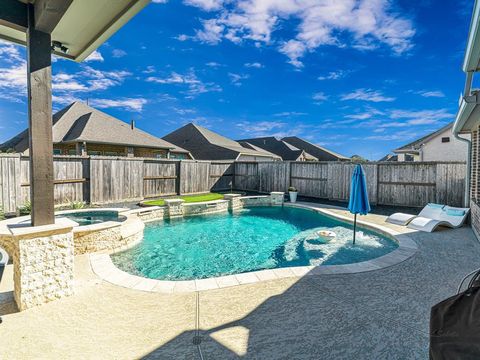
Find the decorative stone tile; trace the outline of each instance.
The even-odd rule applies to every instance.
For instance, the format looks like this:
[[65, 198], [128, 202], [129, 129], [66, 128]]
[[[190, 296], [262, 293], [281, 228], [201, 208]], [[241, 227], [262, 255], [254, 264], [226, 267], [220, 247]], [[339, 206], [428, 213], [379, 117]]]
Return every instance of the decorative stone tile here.
[[255, 274], [261, 282], [262, 281], [267, 281], [277, 279], [278, 277], [274, 271], [270, 269], [268, 270], [264, 270], [256, 272]]
[[191, 280], [192, 281], [177, 281], [175, 282], [175, 286], [173, 290], [176, 293], [188, 292], [192, 292], [196, 291], [196, 288], [195, 281]]
[[235, 286], [240, 284], [238, 280], [236, 279], [235, 275], [226, 275], [228, 276], [223, 276], [214, 278], [217, 283], [218, 287], [221, 288], [226, 287]]
[[167, 293], [172, 293], [174, 292], [174, 288], [177, 282], [175, 281], [169, 281], [159, 280], [158, 279], [157, 284], [153, 289], [154, 292]]
[[133, 287], [133, 289], [145, 291], [152, 291], [158, 283], [158, 280], [146, 278], [142, 278], [142, 280]]
[[205, 279], [195, 280], [196, 290], [197, 291], [202, 291], [214, 289], [217, 289], [218, 287], [217, 283], [214, 278], [208, 278], [210, 279]]
[[294, 277], [296, 276], [292, 270], [293, 269], [286, 267], [288, 268], [278, 268], [272, 269], [272, 270], [278, 278], [283, 278]]
[[259, 280], [256, 275], [252, 272], [253, 273], [248, 273], [236, 274], [235, 276], [237, 280], [240, 284], [246, 284], [258, 282]]

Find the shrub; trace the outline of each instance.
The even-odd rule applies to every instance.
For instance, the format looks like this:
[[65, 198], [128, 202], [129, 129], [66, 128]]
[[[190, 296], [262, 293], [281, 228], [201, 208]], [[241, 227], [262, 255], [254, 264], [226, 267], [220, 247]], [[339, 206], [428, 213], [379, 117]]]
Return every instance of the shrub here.
[[70, 204], [70, 208], [73, 209], [83, 209], [85, 207], [85, 203], [80, 201], [72, 201]]
[[297, 189], [295, 187], [291, 186], [288, 188], [289, 193], [290, 192], [297, 192]]
[[3, 209], [4, 208], [0, 206], [0, 220], [4, 220], [5, 218], [5, 214]]
[[32, 208], [31, 203], [30, 201], [26, 201], [24, 205], [20, 207], [19, 211], [20, 213], [20, 215], [29, 215], [31, 212]]

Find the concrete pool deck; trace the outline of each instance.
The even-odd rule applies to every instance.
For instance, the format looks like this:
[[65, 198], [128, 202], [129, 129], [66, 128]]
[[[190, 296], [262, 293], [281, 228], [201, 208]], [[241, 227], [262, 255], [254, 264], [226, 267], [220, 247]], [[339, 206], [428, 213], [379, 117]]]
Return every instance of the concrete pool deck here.
[[[199, 292], [166, 294], [138, 291], [109, 284], [96, 276], [91, 269], [87, 255], [77, 256], [75, 260], [76, 295], [18, 313], [12, 299], [12, 265], [7, 265], [0, 281], [0, 315], [3, 319], [0, 329], [1, 359], [61, 358], [66, 359], [131, 359], [135, 358], [180, 359], [229, 359], [428, 359], [428, 328], [430, 307], [435, 303], [455, 293], [459, 282], [464, 275], [480, 266], [480, 245], [469, 227], [432, 233], [412, 232], [408, 229], [384, 223], [385, 216], [369, 215], [360, 219], [386, 226], [398, 232], [409, 232], [409, 237], [417, 243], [418, 251], [410, 258], [398, 264], [382, 269], [362, 273], [292, 277]], [[344, 210], [330, 210], [339, 214], [349, 216]]]

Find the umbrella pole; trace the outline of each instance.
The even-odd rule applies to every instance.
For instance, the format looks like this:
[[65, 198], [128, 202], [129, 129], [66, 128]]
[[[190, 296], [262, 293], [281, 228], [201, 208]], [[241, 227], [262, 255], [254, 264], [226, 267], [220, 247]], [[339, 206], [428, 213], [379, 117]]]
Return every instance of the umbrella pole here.
[[356, 227], [357, 215], [355, 212], [354, 217], [354, 221], [353, 236], [353, 244], [355, 244], [356, 232]]

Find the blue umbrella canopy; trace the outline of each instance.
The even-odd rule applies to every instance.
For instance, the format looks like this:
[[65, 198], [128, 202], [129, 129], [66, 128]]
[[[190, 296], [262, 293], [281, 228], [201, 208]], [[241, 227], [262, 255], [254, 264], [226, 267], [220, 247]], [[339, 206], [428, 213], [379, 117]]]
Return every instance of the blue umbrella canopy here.
[[355, 244], [356, 232], [356, 220], [357, 214], [366, 215], [371, 209], [369, 204], [366, 179], [362, 166], [358, 164], [353, 171], [351, 183], [349, 204], [348, 207], [349, 211], [354, 214], [353, 244]]
[[371, 209], [369, 203], [368, 196], [366, 179], [365, 174], [361, 165], [357, 164], [353, 172], [351, 183], [350, 192], [350, 196], [348, 208], [352, 214], [358, 214], [365, 215], [370, 212]]

